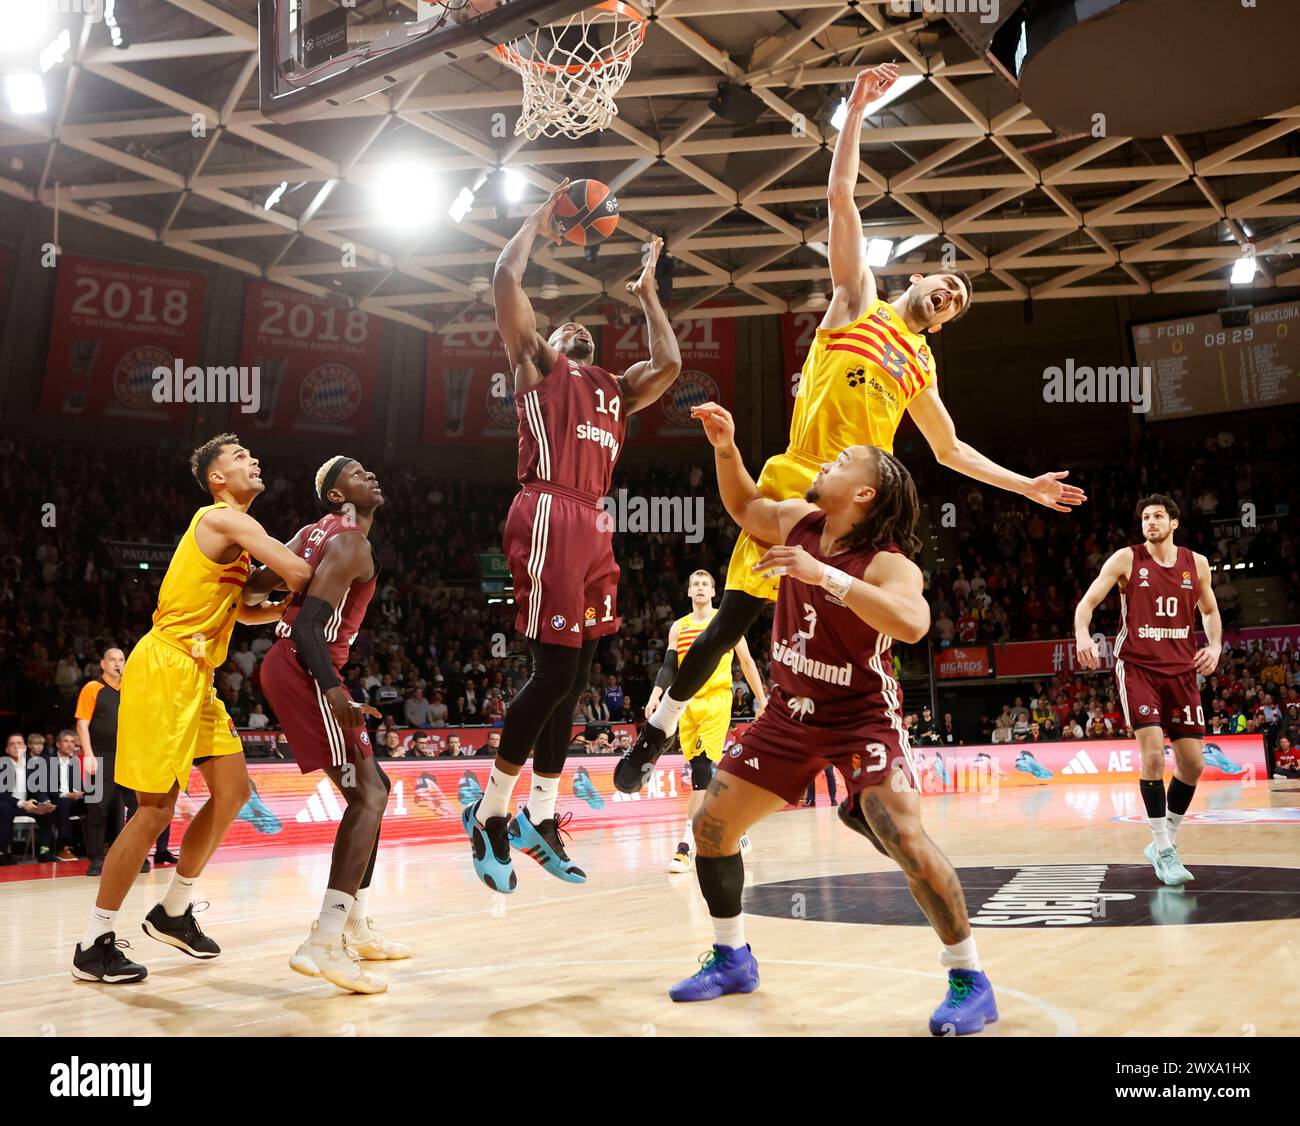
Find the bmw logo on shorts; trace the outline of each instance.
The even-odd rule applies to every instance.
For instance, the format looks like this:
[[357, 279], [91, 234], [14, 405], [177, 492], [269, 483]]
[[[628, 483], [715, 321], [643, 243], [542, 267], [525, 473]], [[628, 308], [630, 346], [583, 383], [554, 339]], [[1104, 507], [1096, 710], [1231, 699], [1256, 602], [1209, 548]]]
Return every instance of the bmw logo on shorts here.
[[565, 628], [566, 624], [566, 620], [564, 616], [560, 615], [555, 615], [551, 620], [552, 627], [557, 630], [561, 630]]

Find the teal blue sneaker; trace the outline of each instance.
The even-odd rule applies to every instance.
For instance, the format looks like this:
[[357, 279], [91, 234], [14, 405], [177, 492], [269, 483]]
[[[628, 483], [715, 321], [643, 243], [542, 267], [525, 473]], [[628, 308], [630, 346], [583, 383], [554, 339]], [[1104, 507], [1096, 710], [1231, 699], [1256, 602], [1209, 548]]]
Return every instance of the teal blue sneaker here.
[[1239, 775], [1246, 772], [1246, 767], [1228, 758], [1218, 745], [1212, 742], [1203, 744], [1203, 760], [1206, 765], [1214, 766], [1222, 772], [1229, 775]]
[[250, 780], [250, 796], [237, 815], [238, 819], [243, 820], [251, 824], [257, 832], [267, 835], [278, 834], [282, 828], [282, 822], [269, 808], [261, 798], [255, 783]]
[[588, 880], [585, 874], [568, 856], [559, 835], [572, 818], [572, 813], [565, 813], [561, 818], [552, 817], [536, 824], [532, 822], [526, 807], [516, 814], [509, 826], [509, 839], [510, 845], [536, 861], [550, 874], [565, 882], [584, 883]]
[[1155, 841], [1151, 841], [1144, 850], [1144, 856], [1152, 865], [1161, 881], [1168, 886], [1180, 886], [1195, 880], [1191, 872], [1183, 865], [1174, 846], [1156, 852]]
[[466, 769], [459, 783], [457, 792], [459, 802], [464, 806], [470, 806], [477, 802], [483, 795], [483, 789], [474, 772]]
[[486, 886], [503, 894], [510, 894], [517, 887], [517, 877], [513, 867], [508, 838], [508, 818], [502, 816], [489, 818], [485, 824], [480, 824], [476, 817], [481, 799], [465, 808], [462, 814], [462, 825], [472, 845], [474, 871]]
[[593, 809], [598, 810], [602, 809], [606, 804], [604, 798], [599, 792], [585, 767], [579, 767], [573, 779], [573, 792], [576, 797], [585, 802]]

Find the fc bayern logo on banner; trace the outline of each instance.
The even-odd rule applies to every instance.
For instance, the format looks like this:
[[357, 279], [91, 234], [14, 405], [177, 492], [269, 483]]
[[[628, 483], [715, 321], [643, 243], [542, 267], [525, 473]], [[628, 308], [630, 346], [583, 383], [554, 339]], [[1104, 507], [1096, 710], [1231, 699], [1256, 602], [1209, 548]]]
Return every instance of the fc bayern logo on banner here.
[[320, 366], [310, 372], [303, 382], [300, 393], [300, 404], [304, 413], [315, 421], [326, 423], [338, 423], [347, 420], [356, 412], [361, 400], [361, 382], [353, 370], [341, 364], [329, 363]]
[[717, 381], [706, 372], [693, 369], [687, 369], [682, 371], [668, 393], [661, 401], [665, 417], [674, 426], [690, 427], [693, 421], [690, 414], [692, 408], [720, 398]]
[[119, 402], [130, 409], [143, 411], [156, 409], [152, 394], [155, 383], [152, 372], [159, 367], [172, 367], [174, 360], [172, 354], [151, 344], [128, 350], [117, 364], [113, 373], [113, 390]]

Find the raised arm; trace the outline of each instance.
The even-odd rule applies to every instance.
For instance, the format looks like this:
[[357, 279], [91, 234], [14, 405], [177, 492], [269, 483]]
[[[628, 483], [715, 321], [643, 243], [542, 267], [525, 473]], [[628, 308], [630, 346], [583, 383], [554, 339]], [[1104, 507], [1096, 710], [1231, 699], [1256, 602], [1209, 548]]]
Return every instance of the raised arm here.
[[556, 351], [538, 334], [536, 314], [523, 288], [523, 280], [536, 238], [540, 233], [558, 242], [551, 228], [551, 216], [559, 196], [568, 188], [570, 181], [566, 178], [539, 208], [527, 220], [502, 250], [495, 267], [493, 285], [496, 322], [504, 343], [515, 380], [515, 391], [521, 392], [533, 387], [556, 362]]
[[1099, 665], [1100, 655], [1098, 647], [1091, 635], [1091, 618], [1096, 608], [1107, 597], [1113, 586], [1126, 580], [1132, 569], [1133, 556], [1131, 547], [1124, 547], [1112, 555], [1103, 566], [1099, 574], [1082, 597], [1075, 611], [1076, 652], [1083, 667], [1095, 670]]
[[855, 196], [859, 176], [861, 133], [866, 109], [893, 85], [899, 74], [893, 63], [860, 72], [847, 100], [845, 120], [836, 141], [828, 184], [829, 223], [828, 254], [834, 293], [822, 323], [824, 327], [838, 327], [856, 320], [876, 297], [876, 282], [867, 265], [862, 223]]
[[1197, 651], [1194, 660], [1195, 669], [1202, 675], [1208, 677], [1214, 673], [1220, 661], [1222, 645], [1222, 622], [1213, 587], [1208, 561], [1205, 556], [1194, 553], [1198, 577], [1198, 604], [1208, 644]]
[[1002, 467], [957, 437], [953, 421], [934, 386], [929, 386], [912, 399], [907, 408], [939, 463], [957, 472], [996, 487], [1022, 495], [1056, 511], [1069, 512], [1071, 507], [1082, 503], [1088, 498], [1080, 488], [1062, 483], [1069, 471], [1048, 472], [1032, 479]]
[[755, 718], [761, 715], [766, 706], [767, 700], [766, 689], [756, 663], [749, 649], [746, 639], [742, 636], [734, 648], [735, 654], [740, 663], [743, 675], [755, 699]]
[[703, 423], [707, 437], [715, 450], [715, 463], [721, 499], [728, 513], [737, 524], [757, 540], [769, 544], [781, 544], [791, 528], [809, 512], [814, 511], [814, 506], [803, 500], [775, 501], [760, 494], [756, 484], [747, 471], [734, 440], [735, 433], [734, 420], [729, 412], [716, 403], [711, 402], [692, 408], [691, 415]]
[[622, 377], [624, 415], [629, 415], [657, 401], [676, 380], [682, 368], [679, 344], [670, 320], [659, 300], [655, 278], [655, 269], [664, 240], [656, 236], [652, 239], [646, 264], [637, 280], [627, 287], [640, 301], [646, 319], [650, 358], [630, 366]]
[[212, 532], [235, 544], [276, 572], [290, 590], [301, 590], [310, 582], [312, 574], [310, 565], [268, 534], [259, 522], [246, 513], [226, 507], [216, 508], [204, 515], [195, 531], [200, 534]]

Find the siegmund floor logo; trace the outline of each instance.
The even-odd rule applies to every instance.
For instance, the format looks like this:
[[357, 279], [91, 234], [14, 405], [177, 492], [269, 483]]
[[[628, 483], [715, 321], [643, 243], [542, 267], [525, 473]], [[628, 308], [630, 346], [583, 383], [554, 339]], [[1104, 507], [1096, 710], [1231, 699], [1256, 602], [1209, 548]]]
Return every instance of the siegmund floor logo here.
[[[1190, 864], [1195, 882], [1177, 889], [1161, 885], [1150, 865], [1101, 863], [958, 868], [971, 922], [976, 927], [1012, 929], [1076, 927], [1190, 925], [1280, 919], [1300, 919], [1300, 868]], [[798, 879], [756, 886], [746, 891], [743, 908], [749, 912], [775, 918], [857, 924], [923, 926], [929, 925], [911, 896], [904, 875], [896, 870]]]

